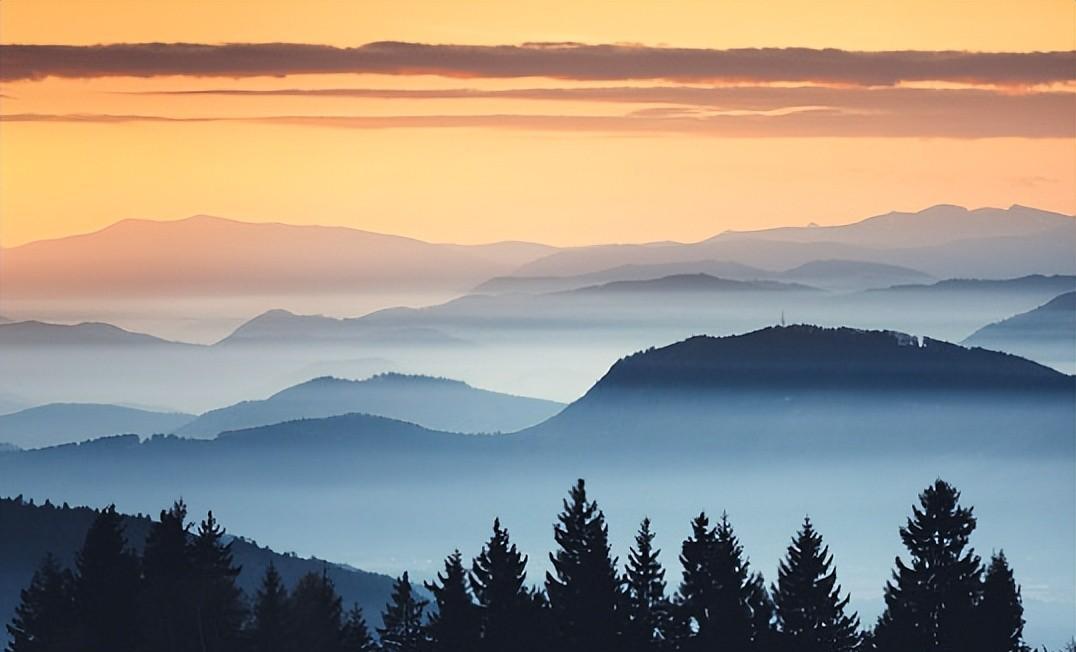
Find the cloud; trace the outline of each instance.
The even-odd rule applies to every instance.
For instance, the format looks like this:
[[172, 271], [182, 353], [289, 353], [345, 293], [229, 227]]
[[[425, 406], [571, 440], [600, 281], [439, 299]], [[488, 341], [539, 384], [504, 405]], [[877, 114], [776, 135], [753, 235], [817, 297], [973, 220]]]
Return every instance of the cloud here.
[[914, 51], [862, 52], [833, 49], [784, 48], [712, 49], [650, 47], [638, 45], [590, 45], [574, 43], [536, 43], [498, 46], [444, 45], [397, 42], [376, 42], [352, 48], [286, 43], [232, 44], [139, 43], [82, 46], [9, 44], [0, 46], [0, 81], [27, 80], [50, 76], [73, 77], [182, 75], [235, 77], [321, 73], [432, 74], [453, 77], [507, 78], [537, 76], [579, 80], [665, 79], [678, 81], [773, 82], [809, 82], [860, 85], [893, 85], [901, 82], [936, 81], [1012, 85], [1041, 84], [1076, 80], [1075, 52], [990, 53], [954, 51]]
[[1046, 121], [1004, 120], [990, 113], [976, 114], [915, 113], [882, 114], [871, 112], [852, 112], [828, 108], [813, 108], [780, 113], [731, 114], [666, 111], [635, 113], [626, 115], [586, 116], [545, 114], [416, 115], [359, 116], [331, 115], [244, 117], [167, 118], [163, 116], [22, 114], [0, 116], [0, 121], [37, 122], [83, 122], [117, 123], [144, 121], [181, 123], [211, 121], [262, 124], [282, 124], [314, 127], [360, 129], [445, 129], [474, 128], [572, 132], [599, 132], [629, 134], [678, 134], [721, 137], [888, 137], [986, 138], [991, 137], [1076, 138], [1076, 127], [1071, 119]]

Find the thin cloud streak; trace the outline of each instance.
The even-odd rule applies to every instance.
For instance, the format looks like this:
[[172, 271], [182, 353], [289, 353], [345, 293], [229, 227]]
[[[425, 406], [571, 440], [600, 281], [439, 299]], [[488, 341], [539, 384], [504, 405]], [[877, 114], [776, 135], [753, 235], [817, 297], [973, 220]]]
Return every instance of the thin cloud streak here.
[[939, 51], [856, 52], [833, 49], [783, 48], [707, 49], [565, 43], [488, 46], [378, 42], [351, 48], [289, 43], [225, 44], [143, 43], [82, 46], [0, 44], [0, 81], [39, 79], [47, 76], [74, 77], [184, 75], [234, 77], [340, 73], [369, 73], [403, 75], [429, 74], [453, 77], [517, 78], [534, 76], [578, 80], [662, 79], [679, 81], [768, 82], [808, 82], [857, 85], [893, 85], [901, 82], [938, 81], [980, 84], [1033, 85], [1076, 80], [1076, 52], [1030, 52], [1026, 53]]
[[275, 124], [331, 128], [372, 129], [481, 128], [541, 131], [658, 134], [680, 134], [721, 137], [902, 137], [969, 138], [1013, 137], [1034, 138], [1076, 138], [1076, 127], [1071, 120], [1035, 121], [1020, 120], [1006, 121], [991, 113], [974, 115], [923, 112], [915, 113], [884, 114], [817, 108], [774, 114], [686, 114], [674, 108], [670, 111], [646, 111], [623, 116], [584, 116], [501, 114], [465, 115], [354, 116], [297, 115], [287, 116], [174, 118], [155, 116], [84, 114], [15, 114], [0, 116], [0, 122], [23, 122], [125, 123], [138, 121], [179, 123], [216, 121], [221, 122]]

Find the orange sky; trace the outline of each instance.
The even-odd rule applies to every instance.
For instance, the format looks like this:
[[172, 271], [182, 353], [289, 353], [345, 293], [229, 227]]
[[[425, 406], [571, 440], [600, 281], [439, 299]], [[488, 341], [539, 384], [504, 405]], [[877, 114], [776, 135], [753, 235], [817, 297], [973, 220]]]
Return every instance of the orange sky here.
[[[0, 245], [93, 230], [127, 217], [174, 219], [200, 212], [250, 220], [337, 224], [440, 241], [538, 240], [558, 244], [703, 238], [723, 230], [813, 222], [839, 223], [890, 210], [915, 210], [937, 202], [974, 206], [1019, 203], [1076, 213], [1076, 164], [1071, 133], [1075, 106], [1072, 79], [1050, 84], [966, 83], [956, 79], [897, 84], [896, 89], [830, 89], [809, 80], [776, 86], [807, 86], [777, 99], [682, 99], [679, 92], [727, 87], [715, 80], [593, 79], [340, 73], [276, 77], [114, 76], [0, 82], [0, 211]], [[1069, 0], [1029, 2], [553, 2], [261, 2], [182, 2], [6, 0], [0, 4], [0, 39], [6, 44], [290, 42], [350, 47], [383, 40], [464, 45], [510, 45], [533, 41], [571, 41], [688, 48], [803, 47], [866, 50], [1072, 51], [1076, 5]], [[281, 91], [293, 89], [376, 89], [374, 96], [163, 94], [178, 91]], [[387, 96], [381, 91], [446, 91], [441, 97]], [[597, 95], [604, 88], [628, 89], [615, 102]], [[661, 98], [633, 94], [656, 86]], [[759, 80], [747, 86], [773, 89], [773, 83]]]

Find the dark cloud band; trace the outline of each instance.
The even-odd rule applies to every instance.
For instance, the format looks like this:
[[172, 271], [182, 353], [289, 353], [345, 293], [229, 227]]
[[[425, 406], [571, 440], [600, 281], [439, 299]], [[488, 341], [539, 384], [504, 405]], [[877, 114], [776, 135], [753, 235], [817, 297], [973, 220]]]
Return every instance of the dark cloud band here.
[[1076, 52], [993, 53], [945, 51], [854, 52], [834, 49], [760, 48], [725, 50], [651, 47], [631, 45], [590, 45], [570, 43], [492, 46], [442, 45], [395, 42], [378, 42], [352, 48], [282, 43], [209, 45], [144, 43], [83, 46], [49, 45], [0, 45], [0, 80], [10, 81], [42, 78], [48, 76], [73, 77], [186, 75], [235, 77], [327, 73], [434, 74], [443, 76], [505, 78], [536, 76], [580, 80], [662, 79], [682, 82], [701, 81], [751, 82], [807, 82], [860, 85], [891, 85], [902, 82], [939, 81], [1023, 86], [1076, 80]]

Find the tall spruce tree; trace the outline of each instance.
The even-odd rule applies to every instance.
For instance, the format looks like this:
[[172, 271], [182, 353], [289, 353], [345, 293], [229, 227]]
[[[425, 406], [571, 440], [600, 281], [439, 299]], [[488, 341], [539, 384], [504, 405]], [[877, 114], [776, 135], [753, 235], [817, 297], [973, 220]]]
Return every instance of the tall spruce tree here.
[[981, 560], [967, 544], [976, 524], [972, 509], [959, 506], [960, 494], [954, 487], [939, 479], [919, 495], [920, 507], [913, 506], [913, 515], [899, 533], [911, 557], [910, 566], [897, 557], [893, 579], [885, 588], [886, 608], [876, 627], [873, 644], [881, 652], [962, 652], [975, 650], [975, 640], [968, 635], [974, 625], [975, 608], [981, 593]]
[[113, 504], [99, 512], [90, 527], [76, 559], [75, 604], [81, 649], [114, 652], [130, 652], [136, 649], [138, 634], [137, 592], [139, 585], [139, 560], [127, 547], [121, 516], [116, 511]]
[[683, 569], [683, 578], [679, 593], [682, 608], [692, 634], [683, 644], [685, 650], [751, 650], [753, 638], [753, 622], [750, 601], [754, 594], [748, 572], [748, 563], [743, 557], [743, 552], [726, 514], [716, 527], [710, 528], [708, 517], [703, 513], [692, 522], [692, 535], [683, 544], [680, 558]]
[[290, 608], [287, 590], [274, 564], [270, 562], [262, 581], [261, 585], [254, 597], [253, 610], [253, 619], [250, 625], [249, 638], [256, 652], [287, 652], [290, 648], [289, 644], [290, 632]]
[[194, 623], [198, 652], [227, 652], [235, 649], [242, 634], [242, 626], [246, 619], [246, 609], [242, 592], [235, 582], [242, 569], [234, 564], [230, 542], [224, 543], [225, 530], [219, 526], [211, 510], [202, 522], [189, 548], [193, 573]]
[[394, 582], [390, 600], [382, 614], [383, 625], [378, 631], [382, 649], [388, 652], [421, 652], [428, 649], [428, 640], [422, 622], [427, 601], [416, 599], [407, 571]]
[[554, 528], [554, 537], [559, 549], [549, 555], [554, 571], [546, 574], [546, 590], [552, 611], [557, 623], [560, 649], [568, 652], [613, 649], [617, 648], [622, 612], [622, 597], [616, 569], [616, 560], [612, 558], [604, 516], [595, 502], [587, 500], [584, 480], [580, 479], [573, 487]]
[[624, 581], [627, 610], [623, 646], [625, 650], [642, 652], [664, 650], [671, 646], [672, 628], [670, 606], [665, 593], [666, 589], [665, 571], [658, 559], [661, 550], [653, 548], [654, 538], [650, 518], [644, 518], [635, 537], [635, 545], [629, 552]]
[[511, 543], [508, 530], [502, 527], [499, 519], [494, 519], [492, 535], [472, 564], [470, 584], [478, 605], [482, 639], [480, 649], [490, 652], [499, 652], [519, 645], [528, 646], [535, 638], [526, 634], [533, 625], [535, 597], [525, 588], [527, 558]]
[[324, 570], [320, 573], [309, 572], [299, 580], [293, 590], [289, 601], [290, 613], [289, 624], [291, 649], [304, 652], [339, 652], [342, 643], [343, 613], [341, 600], [332, 581]]
[[1015, 581], [1013, 573], [1003, 552], [999, 552], [993, 555], [985, 573], [982, 595], [976, 614], [976, 622], [974, 630], [977, 634], [978, 642], [977, 649], [982, 652], [1021, 652], [1027, 649], [1023, 642], [1023, 630], [1024, 624], [1021, 592]]
[[772, 591], [784, 650], [791, 652], [851, 652], [857, 649], [860, 641], [858, 616], [845, 614], [850, 597], [841, 598], [832, 556], [808, 516], [787, 550], [786, 557], [779, 564], [777, 581]]
[[464, 567], [461, 554], [457, 549], [445, 560], [443, 573], [439, 573], [435, 582], [425, 582], [425, 587], [435, 598], [436, 612], [430, 616], [427, 628], [431, 640], [438, 652], [472, 652], [477, 649], [480, 639], [480, 624], [477, 608], [473, 601], [467, 585], [467, 572]]
[[20, 600], [11, 623], [7, 625], [9, 641], [6, 647], [7, 652], [79, 652], [74, 635], [75, 609], [73, 594], [73, 577], [69, 571], [61, 568], [53, 555], [48, 554], [35, 571], [30, 583], [20, 594]]
[[148, 652], [178, 652], [197, 649], [194, 622], [188, 526], [186, 522], [187, 506], [180, 500], [174, 503], [170, 509], [161, 511], [159, 520], [151, 525], [144, 545], [142, 566], [143, 576], [139, 597], [140, 640], [139, 647]]
[[371, 634], [362, 610], [358, 605], [354, 605], [346, 617], [343, 628], [342, 652], [376, 652], [379, 647]]

